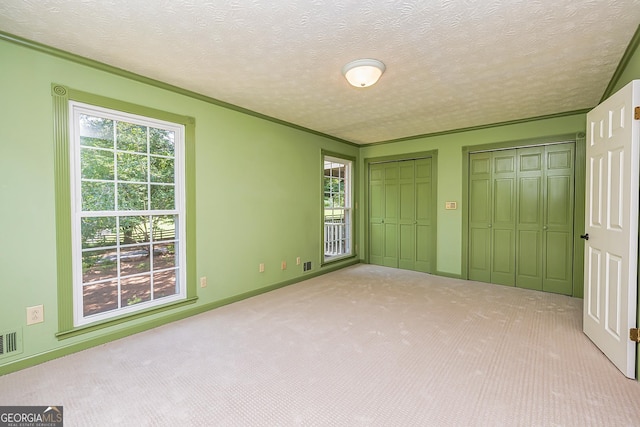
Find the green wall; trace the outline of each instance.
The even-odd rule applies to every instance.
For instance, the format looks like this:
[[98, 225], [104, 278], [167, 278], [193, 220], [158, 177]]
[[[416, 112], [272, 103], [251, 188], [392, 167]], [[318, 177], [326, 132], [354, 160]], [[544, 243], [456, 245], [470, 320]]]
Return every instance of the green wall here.
[[[22, 354], [0, 358], [0, 374], [74, 350], [80, 349], [167, 321], [208, 309], [242, 296], [296, 281], [336, 266], [321, 267], [321, 149], [358, 158], [358, 147], [180, 94], [5, 41], [0, 39], [0, 92], [2, 96], [0, 120], [0, 222], [3, 226], [0, 241], [0, 331], [20, 329], [24, 338]], [[207, 276], [209, 286], [199, 289], [196, 304], [64, 340], [57, 340], [57, 305], [53, 127], [51, 83], [58, 83], [71, 88], [196, 118], [196, 252], [197, 278]], [[26, 307], [44, 303], [45, 323], [26, 326]], [[295, 262], [298, 256], [313, 263], [313, 271], [306, 273]], [[288, 270], [280, 270], [281, 260], [287, 260]], [[259, 263], [265, 263], [266, 272], [258, 273]]]
[[608, 88], [603, 97], [607, 98], [612, 94], [619, 90], [631, 81], [640, 78], [640, 25], [639, 25], [620, 63], [620, 65], [613, 77]]

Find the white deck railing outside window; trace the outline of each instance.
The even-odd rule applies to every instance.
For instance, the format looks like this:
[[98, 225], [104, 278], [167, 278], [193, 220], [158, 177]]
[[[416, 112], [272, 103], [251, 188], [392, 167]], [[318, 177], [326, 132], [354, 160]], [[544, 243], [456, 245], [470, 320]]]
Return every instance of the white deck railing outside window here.
[[324, 223], [324, 241], [325, 239], [324, 252], [325, 256], [337, 256], [348, 253], [348, 238], [346, 230], [346, 225], [343, 223]]

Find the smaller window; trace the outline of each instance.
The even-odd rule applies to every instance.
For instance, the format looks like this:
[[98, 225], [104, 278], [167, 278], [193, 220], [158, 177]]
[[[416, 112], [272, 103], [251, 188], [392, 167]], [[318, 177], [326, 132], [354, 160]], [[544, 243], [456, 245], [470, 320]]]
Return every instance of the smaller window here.
[[327, 262], [339, 258], [352, 255], [352, 223], [352, 161], [330, 156], [324, 156], [323, 195], [323, 227], [324, 261]]

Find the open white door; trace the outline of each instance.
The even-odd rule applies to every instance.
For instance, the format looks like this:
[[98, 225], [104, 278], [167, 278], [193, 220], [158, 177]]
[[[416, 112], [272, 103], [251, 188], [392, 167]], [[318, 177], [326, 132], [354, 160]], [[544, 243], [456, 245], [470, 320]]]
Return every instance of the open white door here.
[[640, 105], [640, 79], [630, 83], [587, 114], [586, 169], [586, 194], [585, 249], [585, 269], [583, 327], [585, 333], [622, 372], [626, 377], [635, 378], [636, 351], [637, 344], [629, 339], [629, 330], [636, 327], [638, 240], [638, 204], [640, 185], [639, 166], [640, 120], [634, 119], [634, 108]]

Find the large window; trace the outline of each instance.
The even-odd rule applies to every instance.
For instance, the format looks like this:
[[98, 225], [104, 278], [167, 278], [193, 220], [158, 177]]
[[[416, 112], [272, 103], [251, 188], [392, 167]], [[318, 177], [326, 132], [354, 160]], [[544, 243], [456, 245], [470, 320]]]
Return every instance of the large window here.
[[186, 298], [185, 242], [184, 155], [185, 130], [183, 125], [76, 102], [69, 101], [71, 174], [73, 298], [74, 325], [78, 326]]
[[324, 154], [323, 159], [324, 166], [323, 185], [323, 200], [323, 222], [324, 262], [330, 261], [337, 258], [353, 255], [352, 244], [352, 161]]

